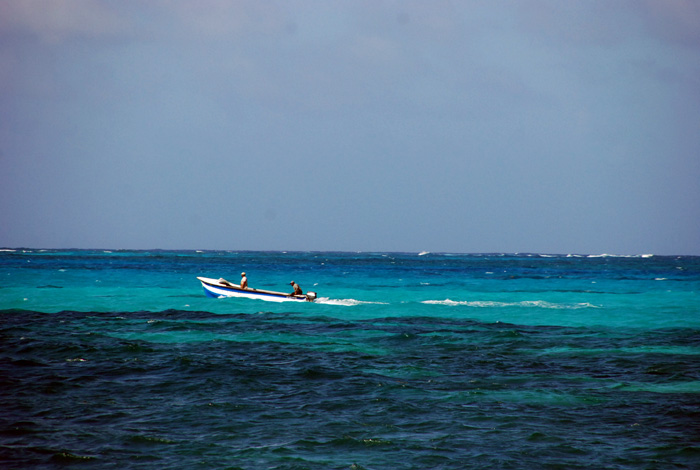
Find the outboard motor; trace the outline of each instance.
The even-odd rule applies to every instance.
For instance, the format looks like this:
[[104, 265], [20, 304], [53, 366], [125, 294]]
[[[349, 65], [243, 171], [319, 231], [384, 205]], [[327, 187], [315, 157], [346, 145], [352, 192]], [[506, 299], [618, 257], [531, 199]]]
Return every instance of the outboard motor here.
[[306, 296], [306, 300], [310, 302], [312, 302], [317, 298], [317, 294], [314, 292], [307, 292]]

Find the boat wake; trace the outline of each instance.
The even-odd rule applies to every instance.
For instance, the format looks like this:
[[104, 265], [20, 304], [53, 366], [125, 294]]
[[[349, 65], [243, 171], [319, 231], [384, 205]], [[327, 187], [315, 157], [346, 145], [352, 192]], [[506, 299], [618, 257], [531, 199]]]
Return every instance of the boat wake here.
[[315, 300], [315, 303], [319, 304], [334, 305], [347, 306], [370, 305], [388, 305], [384, 302], [378, 302], [364, 301], [353, 299], [333, 299], [325, 297], [320, 297]]

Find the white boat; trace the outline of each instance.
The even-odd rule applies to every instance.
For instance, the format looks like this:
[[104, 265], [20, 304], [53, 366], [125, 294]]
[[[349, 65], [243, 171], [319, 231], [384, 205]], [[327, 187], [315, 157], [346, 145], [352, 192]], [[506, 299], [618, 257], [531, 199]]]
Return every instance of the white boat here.
[[313, 302], [317, 296], [316, 292], [311, 292], [301, 295], [293, 295], [280, 292], [249, 288], [242, 289], [240, 285], [230, 283], [224, 279], [215, 279], [200, 277], [196, 277], [201, 283], [207, 296], [216, 298], [229, 297], [239, 297], [269, 301], [280, 302], [290, 301], [305, 302]]

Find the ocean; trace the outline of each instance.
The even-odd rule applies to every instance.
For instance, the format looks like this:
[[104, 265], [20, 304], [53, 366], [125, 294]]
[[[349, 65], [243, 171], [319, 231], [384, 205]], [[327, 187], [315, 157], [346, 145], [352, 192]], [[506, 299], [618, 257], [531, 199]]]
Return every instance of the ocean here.
[[[506, 254], [51, 250], [0, 250], [0, 467], [4, 469], [100, 468], [185, 469], [700, 469], [700, 257]], [[250, 287], [288, 292], [290, 280], [319, 295], [317, 302], [277, 303], [247, 299], [206, 297], [197, 277], [225, 278], [236, 284], [245, 270]]]

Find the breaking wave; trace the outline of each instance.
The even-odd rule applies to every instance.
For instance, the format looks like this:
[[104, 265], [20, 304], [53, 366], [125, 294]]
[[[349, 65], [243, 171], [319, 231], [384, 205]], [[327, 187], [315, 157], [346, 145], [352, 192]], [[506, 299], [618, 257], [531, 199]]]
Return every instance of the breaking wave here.
[[627, 255], [605, 254], [592, 254], [587, 256], [587, 258], [651, 258], [655, 255], [651, 254], [643, 254]]
[[508, 307], [530, 307], [554, 309], [573, 309], [596, 308], [602, 308], [593, 304], [589, 303], [562, 304], [543, 301], [500, 302], [494, 301], [457, 301], [447, 299], [443, 300], [430, 300], [424, 301], [421, 303], [436, 305], [459, 306], [464, 306], [480, 308], [491, 308], [495, 307], [499, 308]]

